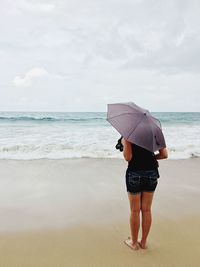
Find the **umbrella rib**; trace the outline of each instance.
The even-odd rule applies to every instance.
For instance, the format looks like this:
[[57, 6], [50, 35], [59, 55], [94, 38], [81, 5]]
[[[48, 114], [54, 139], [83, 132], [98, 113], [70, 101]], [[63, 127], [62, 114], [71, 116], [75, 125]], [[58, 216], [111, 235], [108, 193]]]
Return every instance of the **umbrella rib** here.
[[127, 114], [136, 114], [134, 113], [139, 114], [136, 112], [130, 112], [132, 113], [128, 112], [127, 113], [123, 113], [112, 117], [107, 118], [107, 120], [115, 118], [119, 116], [121, 116]]
[[127, 138], [127, 141], [130, 136], [135, 130], [138, 126], [145, 118], [145, 117], [140, 121], [139, 122], [136, 126], [131, 132]]
[[[153, 129], [152, 130], [152, 125], [150, 123], [150, 128], [153, 136], [154, 136]], [[153, 145], [152, 151], [154, 148], [154, 141], [152, 143]], [[153, 141], [154, 139], [153, 137]], [[156, 124], [156, 126], [157, 126], [157, 125]]]
[[162, 125], [159, 119], [156, 118], [152, 116], [151, 117], [159, 122], [160, 126], [158, 126], [153, 120], [153, 122], [156, 126], [162, 130]]
[[[160, 123], [160, 127], [157, 124], [153, 122], [156, 127], [162, 131], [162, 126], [161, 123]], [[159, 121], [160, 122], [160, 121]]]
[[[162, 126], [159, 120], [158, 119], [153, 117], [155, 119], [159, 121], [160, 125], [160, 128], [154, 121], [153, 123], [157, 129], [158, 128], [160, 130], [163, 136], [164, 139], [163, 131], [162, 130]], [[151, 131], [155, 139], [157, 140], [156, 137], [156, 135], [154, 135], [152, 127], [151, 126]], [[164, 141], [165, 143], [165, 138]]]

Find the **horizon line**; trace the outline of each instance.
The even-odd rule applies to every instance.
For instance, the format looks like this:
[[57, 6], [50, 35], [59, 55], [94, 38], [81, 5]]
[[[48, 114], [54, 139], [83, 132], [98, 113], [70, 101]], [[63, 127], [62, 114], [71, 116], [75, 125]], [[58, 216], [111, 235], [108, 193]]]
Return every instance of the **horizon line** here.
[[[107, 113], [107, 111], [61, 111], [53, 110], [49, 111], [41, 110], [0, 110], [0, 112], [46, 112], [51, 113], [49, 112], [65, 113], [65, 112], [72, 113], [96, 113], [98, 112], [103, 113]], [[149, 111], [152, 112], [160, 112], [165, 113], [169, 112], [174, 113], [200, 113], [200, 111]]]

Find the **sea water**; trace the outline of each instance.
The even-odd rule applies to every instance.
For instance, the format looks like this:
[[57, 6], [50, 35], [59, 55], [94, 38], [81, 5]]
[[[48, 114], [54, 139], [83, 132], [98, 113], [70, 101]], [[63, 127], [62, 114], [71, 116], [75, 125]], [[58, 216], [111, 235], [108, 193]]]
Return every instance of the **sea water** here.
[[[0, 112], [0, 159], [30, 159], [49, 158], [53, 159], [64, 158], [123, 158], [122, 153], [114, 148], [120, 135], [106, 120], [106, 112]], [[153, 112], [152, 115], [160, 120], [168, 149], [169, 149], [169, 158], [175, 159], [196, 157], [200, 157], [200, 113], [196, 112], [195, 113], [189, 112], [184, 113], [170, 112]]]

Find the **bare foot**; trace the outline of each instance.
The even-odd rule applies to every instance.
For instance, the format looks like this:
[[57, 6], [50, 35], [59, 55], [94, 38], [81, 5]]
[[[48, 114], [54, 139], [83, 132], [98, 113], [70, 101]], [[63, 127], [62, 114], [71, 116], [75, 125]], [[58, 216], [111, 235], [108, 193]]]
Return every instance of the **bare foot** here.
[[124, 243], [130, 248], [134, 250], [138, 250], [140, 246], [139, 246], [138, 242], [137, 242], [133, 244], [132, 240], [129, 238], [125, 240]]
[[142, 239], [139, 243], [138, 241], [139, 246], [143, 249], [147, 249], [146, 241], [142, 241]]

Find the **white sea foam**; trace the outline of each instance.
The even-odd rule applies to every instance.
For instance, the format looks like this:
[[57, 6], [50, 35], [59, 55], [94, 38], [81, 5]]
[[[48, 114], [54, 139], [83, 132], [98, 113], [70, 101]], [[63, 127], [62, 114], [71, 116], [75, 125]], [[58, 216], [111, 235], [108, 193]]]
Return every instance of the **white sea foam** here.
[[[105, 119], [106, 113], [15, 113], [1, 113], [0, 115], [0, 159], [30, 159], [49, 158], [54, 159], [65, 158], [80, 158], [84, 157], [99, 158], [123, 158], [122, 153], [114, 148], [120, 135]], [[161, 120], [166, 141], [169, 152], [169, 158], [174, 159], [196, 157], [200, 157], [200, 140], [199, 136], [200, 128], [200, 118], [199, 113], [194, 114], [188, 113], [156, 113], [157, 117]]]

